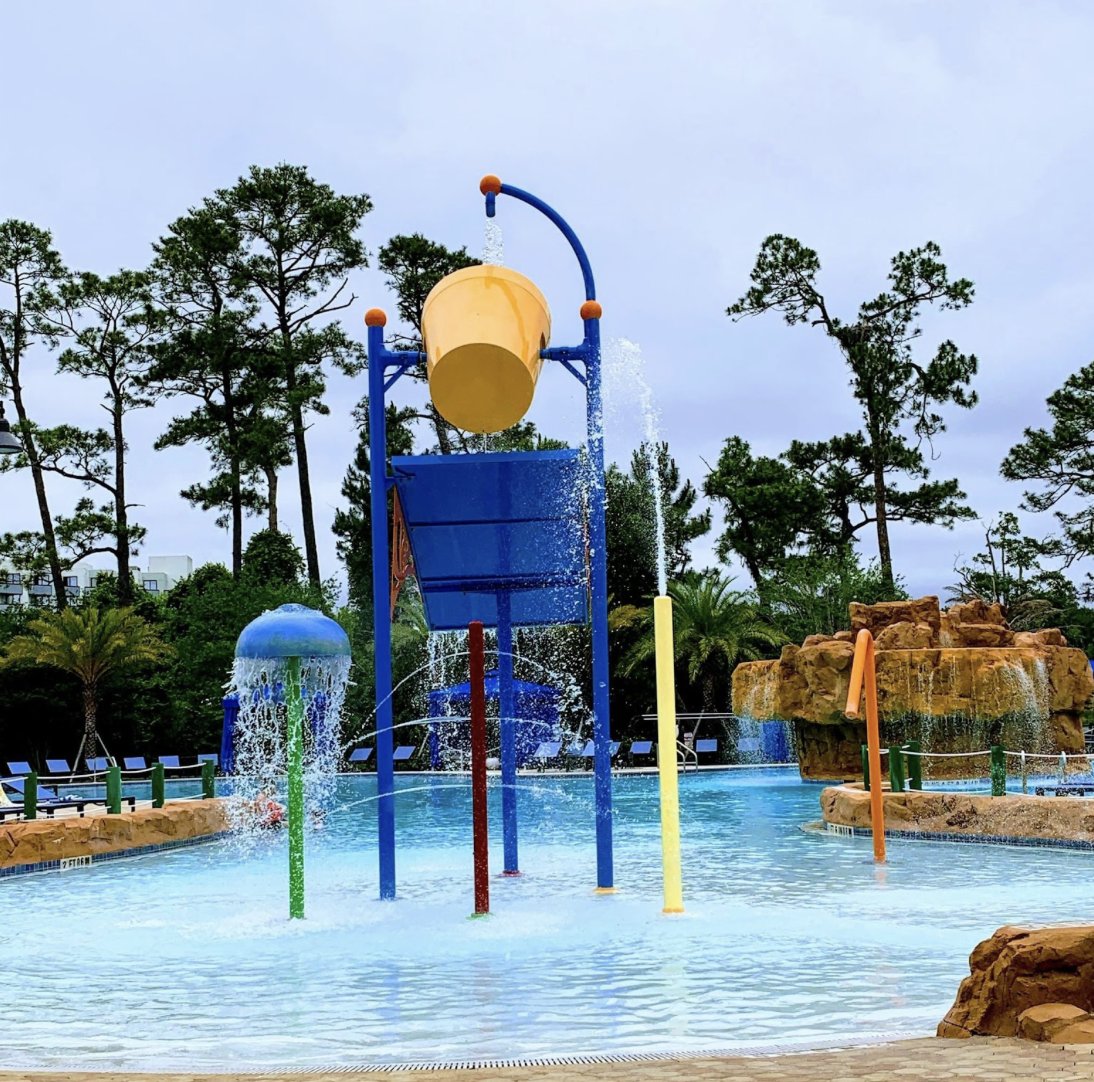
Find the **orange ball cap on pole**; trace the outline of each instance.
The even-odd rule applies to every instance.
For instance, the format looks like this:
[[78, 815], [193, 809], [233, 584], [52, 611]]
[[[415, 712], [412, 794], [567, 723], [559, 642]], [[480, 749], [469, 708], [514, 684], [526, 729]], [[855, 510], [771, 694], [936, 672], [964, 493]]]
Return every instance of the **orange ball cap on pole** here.
[[481, 194], [486, 195], [492, 193], [496, 195], [500, 194], [502, 183], [497, 175], [487, 174], [481, 180], [479, 185]]
[[371, 308], [365, 314], [364, 320], [367, 327], [382, 327], [386, 325], [387, 318], [385, 312], [379, 308]]
[[580, 309], [580, 317], [584, 320], [600, 319], [602, 316], [602, 307], [598, 301], [594, 300], [587, 300], [582, 305]]

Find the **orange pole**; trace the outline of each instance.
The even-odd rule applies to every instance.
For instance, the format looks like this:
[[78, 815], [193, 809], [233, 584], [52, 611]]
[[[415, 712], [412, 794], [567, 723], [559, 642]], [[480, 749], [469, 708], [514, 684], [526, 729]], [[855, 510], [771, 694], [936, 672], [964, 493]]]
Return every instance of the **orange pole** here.
[[866, 722], [869, 770], [871, 780], [870, 791], [871, 823], [875, 862], [886, 862], [884, 827], [884, 818], [875, 658], [873, 637], [869, 629], [861, 629], [857, 637], [845, 714], [848, 718], [857, 719], [860, 715], [860, 702], [864, 682], [866, 695]]

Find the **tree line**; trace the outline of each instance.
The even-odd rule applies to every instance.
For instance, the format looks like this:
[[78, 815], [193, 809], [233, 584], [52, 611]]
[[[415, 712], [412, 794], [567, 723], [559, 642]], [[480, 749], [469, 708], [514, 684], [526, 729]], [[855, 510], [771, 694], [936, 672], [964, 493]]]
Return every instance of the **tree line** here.
[[[23, 453], [0, 464], [0, 470], [26, 468], [32, 480], [41, 528], [0, 537], [0, 564], [49, 576], [58, 613], [70, 605], [64, 574], [80, 557], [107, 553], [117, 569], [78, 607], [132, 611], [162, 646], [156, 667], [103, 683], [101, 717], [110, 737], [141, 750], [212, 749], [219, 724], [219, 701], [236, 634], [247, 620], [284, 601], [304, 601], [337, 615], [354, 639], [356, 665], [348, 712], [360, 721], [371, 714], [371, 599], [367, 398], [353, 411], [360, 435], [331, 527], [346, 574], [348, 601], [320, 570], [308, 454], [310, 419], [328, 412], [326, 381], [333, 370], [357, 374], [368, 362], [361, 345], [344, 332], [338, 315], [354, 304], [350, 276], [369, 262], [361, 231], [372, 204], [367, 194], [340, 195], [300, 166], [255, 167], [169, 224], [151, 247], [148, 267], [105, 275], [67, 269], [47, 230], [14, 219], [0, 224], [0, 392], [12, 402]], [[808, 329], [846, 369], [860, 424], [823, 441], [792, 440], [781, 455], [757, 455], [741, 437], [728, 436], [698, 487], [682, 476], [667, 444], [644, 446], [606, 471], [614, 726], [625, 736], [653, 704], [648, 600], [655, 591], [652, 483], [661, 488], [676, 624], [681, 707], [727, 710], [730, 674], [738, 661], [774, 655], [784, 643], [843, 626], [849, 600], [875, 601], [904, 596], [889, 531], [893, 521], [946, 528], [977, 517], [957, 479], [932, 476], [950, 413], [975, 408], [978, 359], [948, 339], [925, 347], [924, 315], [966, 308], [974, 299], [973, 282], [950, 274], [934, 242], [893, 256], [884, 287], [846, 315], [822, 292], [819, 255], [794, 238], [774, 234], [762, 243], [746, 291], [726, 308], [732, 320], [771, 314]], [[983, 549], [952, 569], [951, 595], [1001, 601], [1018, 627], [1060, 622], [1080, 645], [1094, 644], [1094, 622], [1070, 566], [1090, 555], [1094, 541], [1094, 363], [1048, 398], [1052, 427], [1026, 430], [1002, 464], [1003, 476], [1025, 484], [1024, 509], [1055, 512], [1057, 529], [1044, 539], [1025, 536], [1010, 511], [985, 523]], [[179, 402], [154, 447], [201, 446], [207, 454], [207, 470], [179, 494], [228, 530], [226, 563], [205, 565], [161, 599], [146, 594], [132, 579], [129, 562], [146, 536], [126, 474], [128, 415], [166, 400]], [[419, 349], [423, 301], [440, 277], [478, 261], [418, 233], [394, 236], [377, 249], [376, 262], [395, 297], [397, 344]], [[14, 717], [37, 716], [38, 739], [50, 745], [79, 716], [77, 687], [55, 686], [27, 662], [34, 613], [0, 612], [0, 643], [9, 643], [0, 686]], [[90, 382], [107, 414], [102, 427], [43, 426], [25, 377], [43, 364]], [[388, 454], [461, 453], [485, 443], [446, 422], [427, 401], [425, 406], [387, 405]], [[411, 588], [399, 603], [394, 638], [396, 683], [424, 662], [426, 632], [419, 599]], [[519, 451], [563, 446], [527, 421], [485, 440], [490, 449]], [[280, 529], [279, 475], [292, 467], [300, 491], [300, 546]], [[53, 476], [79, 481], [88, 494], [59, 513], [51, 500]], [[715, 529], [716, 569], [694, 568], [692, 545]], [[408, 686], [396, 704], [406, 718], [422, 708]], [[864, 563], [859, 544], [868, 532], [875, 536], [878, 560]], [[585, 649], [574, 651], [576, 676], [586, 682]], [[525, 635], [522, 652], [554, 649]], [[4, 726], [3, 745], [26, 735]], [[263, 526], [246, 539], [248, 516]], [[733, 579], [738, 564], [751, 581]]]

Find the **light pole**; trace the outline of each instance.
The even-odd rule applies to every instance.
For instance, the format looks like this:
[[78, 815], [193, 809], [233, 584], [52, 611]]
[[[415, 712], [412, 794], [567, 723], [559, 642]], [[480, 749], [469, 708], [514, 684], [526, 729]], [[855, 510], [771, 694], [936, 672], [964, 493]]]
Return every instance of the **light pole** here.
[[4, 412], [3, 403], [0, 401], [0, 455], [8, 455], [20, 453], [25, 449], [12, 431]]

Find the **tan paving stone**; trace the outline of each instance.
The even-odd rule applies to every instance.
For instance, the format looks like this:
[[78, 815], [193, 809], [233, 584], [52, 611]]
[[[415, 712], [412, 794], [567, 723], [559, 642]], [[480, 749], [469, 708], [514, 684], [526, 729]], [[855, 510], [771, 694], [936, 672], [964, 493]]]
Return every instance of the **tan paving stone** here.
[[[470, 1070], [404, 1071], [381, 1075], [390, 1082], [602, 1082], [802, 1082], [884, 1082], [888, 1079], [939, 1081], [951, 1079], [975, 1079], [979, 1082], [1094, 1082], [1094, 1049], [1090, 1046], [1059, 1046], [1004, 1039], [945, 1040], [926, 1038], [879, 1046], [773, 1056], [687, 1059], [660, 1062], [591, 1064]], [[358, 1072], [343, 1072], [287, 1075], [251, 1074], [198, 1074], [190, 1072], [170, 1074], [40, 1072], [0, 1072], [0, 1082], [286, 1082], [344, 1082]]]

